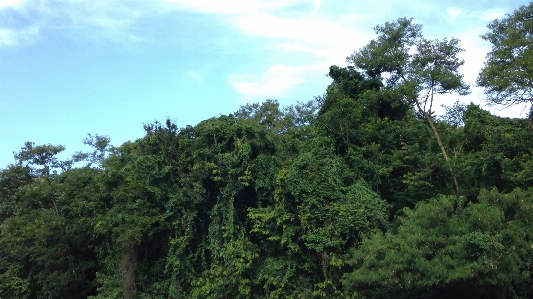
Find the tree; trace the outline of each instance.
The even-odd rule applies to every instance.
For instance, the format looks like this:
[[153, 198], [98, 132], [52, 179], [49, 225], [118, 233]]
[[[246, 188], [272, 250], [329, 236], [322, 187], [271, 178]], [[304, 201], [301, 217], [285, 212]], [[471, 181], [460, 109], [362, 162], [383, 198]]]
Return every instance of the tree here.
[[14, 156], [17, 161], [17, 164], [21, 166], [42, 166], [40, 169], [33, 167], [32, 170], [35, 175], [41, 175], [49, 179], [51, 175], [56, 175], [59, 169], [60, 170], [64, 171], [69, 169], [72, 163], [71, 161], [59, 161], [56, 156], [58, 154], [65, 150], [65, 147], [61, 145], [51, 145], [51, 144], [35, 146], [35, 142], [25, 142], [25, 146], [21, 148], [20, 153], [14, 153]]
[[95, 169], [88, 168], [72, 169], [51, 176], [50, 170], [63, 165], [55, 156], [63, 147], [47, 145], [34, 146], [32, 142], [27, 144], [17, 155], [19, 162], [0, 172], [0, 298], [85, 298], [96, 291], [93, 284], [96, 260], [93, 250], [94, 239], [90, 238], [89, 233], [94, 224], [89, 220], [92, 219]]
[[495, 116], [471, 103], [464, 112], [463, 116], [464, 122], [464, 127], [460, 128], [457, 135], [457, 146], [461, 149], [455, 160], [457, 167], [457, 175], [463, 186], [462, 194], [473, 201], [482, 188], [489, 189], [495, 187], [502, 192], [510, 192], [515, 188], [527, 188], [532, 186], [533, 180], [532, 172], [533, 159], [532, 161], [533, 136], [527, 129], [529, 119], [506, 118]]
[[319, 136], [312, 139], [300, 148], [302, 152], [276, 174], [275, 189], [272, 200], [256, 208], [250, 208], [248, 216], [253, 224], [252, 232], [257, 234], [261, 251], [259, 255], [261, 260], [258, 266], [258, 282], [265, 291], [265, 298], [299, 298], [303, 297], [322, 298], [337, 298], [341, 289], [339, 279], [346, 270], [344, 261], [347, 249], [352, 247], [360, 241], [360, 234], [369, 232], [385, 226], [387, 218], [387, 205], [363, 180], [358, 178], [335, 152], [331, 138]]
[[[407, 102], [416, 107], [418, 111], [427, 121], [436, 138], [445, 160], [449, 162], [449, 158], [438, 132], [433, 119], [433, 110], [434, 97], [439, 94], [456, 93], [463, 96], [468, 93], [469, 87], [463, 80], [463, 75], [459, 73], [459, 68], [465, 63], [456, 56], [464, 50], [459, 45], [459, 39], [428, 40], [422, 37], [421, 25], [412, 23], [412, 19], [401, 18], [394, 22], [386, 23], [382, 26], [377, 26], [373, 29], [379, 36], [364, 47], [347, 58], [347, 62], [352, 64], [357, 68], [364, 71], [369, 78], [377, 78], [383, 82], [385, 89], [393, 90], [401, 95]], [[458, 191], [458, 184], [456, 176], [451, 165], [449, 165], [449, 170], [452, 176], [457, 193]]]
[[457, 101], [452, 105], [454, 106], [449, 106], [442, 104], [441, 106], [446, 110], [445, 114], [438, 118], [443, 122], [456, 128], [458, 128], [462, 126], [464, 126], [464, 114], [467, 108], [467, 105], [463, 104], [458, 101]]
[[487, 26], [491, 31], [481, 37], [493, 44], [492, 50], [487, 55], [487, 60], [477, 79], [477, 84], [485, 89], [488, 104], [496, 104], [511, 105], [515, 104], [533, 102], [533, 1], [528, 6], [522, 6], [511, 14], [507, 14], [505, 18], [493, 21]]
[[95, 163], [97, 167], [102, 168], [102, 164], [105, 158], [109, 152], [112, 148], [110, 142], [110, 138], [106, 136], [100, 136], [97, 134], [94, 136], [88, 133], [89, 137], [84, 139], [83, 142], [86, 145], [90, 146], [94, 149], [92, 153], [77, 152], [73, 157], [74, 162], [88, 161], [87, 166], [90, 166]]
[[[147, 137], [133, 142], [128, 142], [117, 148], [103, 163], [105, 168], [98, 178], [99, 193], [95, 195], [98, 202], [97, 210], [94, 219], [94, 237], [105, 240], [95, 248], [99, 256], [100, 268], [96, 276], [99, 295], [91, 298], [121, 298], [129, 299], [143, 294], [151, 298], [159, 298], [157, 286], [164, 284], [164, 253], [167, 249], [168, 240], [172, 230], [167, 219], [171, 215], [165, 205], [172, 190], [167, 189], [172, 177], [171, 169], [164, 157], [168, 149], [161, 144], [166, 138], [159, 136], [167, 133], [172, 136], [176, 133], [156, 125], [147, 129]], [[154, 286], [151, 290], [147, 290], [146, 285]]]
[[461, 203], [458, 209], [454, 209], [455, 198], [441, 196], [427, 202], [418, 203], [415, 209], [405, 209], [405, 217], [400, 218], [400, 225], [395, 233], [376, 232], [363, 240], [361, 246], [352, 251], [350, 263], [354, 271], [343, 276], [343, 286], [347, 292], [354, 291], [364, 298], [529, 298], [531, 294], [531, 261], [532, 257], [530, 241], [533, 236], [528, 223], [533, 211], [529, 206], [533, 203], [532, 190], [515, 189], [512, 193], [502, 194], [496, 190], [480, 192], [477, 203], [471, 203], [465, 206]]

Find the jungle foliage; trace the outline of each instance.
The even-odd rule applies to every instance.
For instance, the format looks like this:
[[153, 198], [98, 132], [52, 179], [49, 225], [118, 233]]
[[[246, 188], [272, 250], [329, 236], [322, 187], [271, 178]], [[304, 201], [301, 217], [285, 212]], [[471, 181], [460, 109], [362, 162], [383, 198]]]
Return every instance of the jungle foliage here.
[[[533, 298], [533, 232], [528, 221], [533, 221], [533, 137], [530, 120], [497, 117], [473, 104], [448, 107], [446, 115], [436, 118], [432, 109], [433, 97], [446, 93], [466, 94], [467, 89], [458, 70], [462, 63], [456, 56], [461, 50], [457, 39], [427, 40], [422, 37], [421, 26], [406, 18], [376, 27], [378, 38], [348, 57], [348, 67], [331, 66], [329, 72], [332, 82], [322, 97], [283, 108], [274, 100], [244, 106], [234, 113], [205, 120], [196, 125], [179, 128], [170, 120], [145, 124], [145, 137], [114, 147], [106, 136], [91, 135], [83, 142], [95, 149], [89, 153], [78, 152], [71, 160], [59, 161], [56, 155], [64, 150], [64, 146], [26, 144], [15, 156], [16, 162], [0, 170], [0, 298], [427, 298]], [[490, 25], [489, 30], [507, 24], [513, 16]]]

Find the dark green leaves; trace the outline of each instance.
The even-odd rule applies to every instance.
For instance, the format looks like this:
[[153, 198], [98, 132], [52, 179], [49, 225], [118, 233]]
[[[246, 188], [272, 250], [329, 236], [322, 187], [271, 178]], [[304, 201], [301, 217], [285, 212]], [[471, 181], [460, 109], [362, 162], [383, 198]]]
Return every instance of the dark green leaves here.
[[523, 297], [530, 291], [521, 288], [529, 284], [531, 245], [531, 232], [522, 230], [528, 223], [533, 211], [533, 197], [530, 191], [515, 190], [510, 194], [501, 194], [494, 190], [490, 192], [484, 191], [479, 197], [479, 202], [454, 212], [454, 199], [450, 197], [441, 197], [428, 202], [418, 204], [414, 210], [406, 210], [397, 233], [377, 233], [364, 240], [362, 246], [353, 251], [351, 263], [355, 271], [344, 276], [343, 284], [349, 289], [358, 290], [360, 294], [375, 298], [410, 298], [423, 295], [432, 298], [450, 297], [502, 298], [515, 296]]
[[18, 165], [30, 166], [34, 167], [38, 166], [42, 168], [32, 168], [35, 173], [47, 177], [58, 173], [58, 170], [66, 170], [70, 168], [71, 162], [69, 161], [64, 162], [57, 159], [56, 155], [65, 150], [65, 147], [61, 145], [56, 146], [48, 144], [49, 145], [43, 145], [35, 146], [35, 143], [31, 142], [26, 142], [24, 147], [22, 147], [20, 152], [13, 154], [16, 160]]

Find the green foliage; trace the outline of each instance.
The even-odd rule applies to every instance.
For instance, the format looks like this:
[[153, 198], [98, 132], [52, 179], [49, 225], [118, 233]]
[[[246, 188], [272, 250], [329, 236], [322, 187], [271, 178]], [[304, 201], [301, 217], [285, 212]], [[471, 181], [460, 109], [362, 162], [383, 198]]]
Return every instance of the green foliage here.
[[509, 14], [500, 20], [494, 20], [487, 27], [491, 31], [481, 37], [493, 44], [491, 52], [488, 53], [485, 64], [478, 77], [477, 82], [478, 85], [485, 88], [485, 92], [488, 104], [501, 104], [508, 105], [531, 102], [533, 97], [533, 1], [527, 5], [521, 6], [511, 14]]
[[[328, 298], [340, 289], [339, 279], [345, 265], [344, 261], [346, 250], [358, 242], [360, 234], [384, 226], [387, 221], [386, 205], [375, 192], [368, 188], [364, 182], [357, 180], [343, 162], [333, 154], [333, 148], [330, 140], [326, 138], [314, 138], [294, 161], [290, 167], [281, 169], [277, 176], [274, 203], [250, 210], [248, 217], [254, 222], [252, 232], [259, 234], [262, 245], [260, 256], [271, 256], [277, 258], [268, 258], [261, 267], [259, 279], [264, 283], [263, 287], [267, 292], [267, 296], [275, 297], [281, 294], [295, 293], [295, 298], [302, 296], [312, 296], [316, 298]], [[306, 284], [315, 291], [306, 295], [301, 288], [303, 275], [313, 277]]]
[[407, 104], [415, 106], [417, 110], [427, 121], [438, 144], [453, 180], [456, 196], [459, 191], [459, 185], [449, 157], [433, 118], [433, 109], [434, 97], [443, 94], [455, 93], [461, 95], [467, 95], [470, 87], [463, 81], [463, 75], [458, 71], [465, 61], [458, 59], [458, 54], [464, 50], [460, 48], [458, 39], [428, 40], [422, 37], [421, 30], [421, 25], [413, 24], [411, 19], [401, 18], [396, 21], [373, 28], [379, 36], [357, 52], [347, 58], [348, 62], [366, 73], [369, 78], [381, 80], [388, 91], [392, 91]]
[[474, 105], [454, 105], [439, 119], [432, 112], [433, 95], [451, 92], [468, 92], [458, 68], [464, 63], [456, 57], [461, 50], [457, 39], [427, 40], [421, 36], [421, 26], [406, 18], [375, 27], [377, 38], [348, 58], [349, 67], [330, 66], [329, 73], [332, 82], [323, 96], [282, 109], [276, 99], [244, 106], [234, 113], [205, 120], [196, 125], [179, 128], [169, 120], [144, 125], [145, 137], [114, 147], [107, 136], [91, 135], [82, 142], [94, 148], [91, 153], [77, 153], [71, 160], [61, 161], [56, 157], [65, 147], [28, 143], [15, 155], [16, 163], [0, 170], [0, 298], [451, 298], [531, 298], [532, 233], [529, 227], [533, 205], [533, 137], [529, 120], [496, 117]]
[[376, 90], [377, 85], [370, 89], [352, 88], [354, 86], [366, 86], [376, 79], [365, 79], [351, 67], [345, 68], [331, 67], [330, 74], [335, 79], [329, 88], [316, 122], [321, 133], [332, 136], [335, 141], [336, 151], [350, 167], [387, 201], [393, 205], [394, 212], [399, 211], [406, 206], [413, 207], [416, 202], [427, 199], [440, 193], [449, 193], [453, 183], [449, 175], [443, 175], [441, 170], [446, 168], [439, 153], [439, 148], [423, 120], [413, 112], [399, 94], [391, 90]]
[[421, 31], [422, 25], [412, 23], [412, 19], [401, 18], [396, 21], [373, 27], [378, 37], [370, 42], [364, 47], [347, 58], [347, 61], [358, 69], [364, 71], [368, 77], [382, 81], [385, 87], [395, 89], [409, 101], [419, 105], [428, 103], [429, 107], [422, 109], [431, 113], [431, 106], [434, 94], [440, 94], [452, 92], [463, 94], [468, 93], [468, 87], [463, 81], [458, 69], [465, 63], [456, 56], [464, 50], [460, 48], [458, 39], [428, 40], [423, 37]]
[[213, 255], [214, 260], [210, 268], [200, 275], [193, 283], [193, 289], [191, 293], [191, 298], [250, 298], [254, 295], [252, 292], [252, 280], [250, 275], [250, 271], [253, 262], [258, 256], [256, 252], [255, 245], [248, 240], [244, 238], [244, 232], [238, 239], [230, 241], [225, 244], [216, 252]]
[[[87, 218], [91, 216], [91, 212], [84, 209], [92, 203], [84, 201], [94, 179], [95, 172], [89, 169], [74, 169], [48, 179], [35, 177], [22, 184], [9, 184], [16, 189], [3, 193], [2, 202], [12, 202], [11, 213], [6, 213], [2, 220], [0, 245], [0, 249], [3, 253], [0, 263], [1, 269], [5, 270], [3, 277], [2, 297], [52, 298], [84, 298], [95, 290], [92, 284], [86, 284], [93, 279], [96, 264], [95, 257], [89, 247], [93, 244], [88, 233], [91, 223]], [[14, 171], [17, 176], [21, 168], [13, 167], [3, 172]], [[4, 178], [12, 183], [14, 178], [8, 175]]]
[[106, 155], [110, 149], [111, 145], [110, 144], [110, 138], [105, 136], [101, 136], [97, 135], [93, 136], [88, 133], [89, 137], [83, 140], [83, 144], [93, 147], [94, 149], [92, 153], [87, 153], [77, 152], [73, 158], [73, 162], [77, 162], [86, 161], [88, 162], [87, 166], [94, 164], [101, 168]]
[[470, 204], [463, 208], [460, 203], [457, 207], [454, 197], [440, 197], [425, 203], [419, 203], [414, 210], [406, 209], [396, 233], [376, 233], [366, 238], [357, 250], [353, 250], [350, 264], [354, 266], [354, 271], [344, 276], [343, 285], [349, 290], [357, 290], [358, 294], [371, 298], [409, 298], [421, 296], [429, 298], [501, 298], [516, 297], [525, 298], [531, 292], [530, 272], [533, 234], [526, 228], [532, 214], [533, 190], [524, 191], [517, 189], [509, 194], [502, 194], [494, 190], [490, 192], [483, 191], [478, 198], [479, 202]]
[[[23, 166], [33, 166], [32, 169], [36, 175], [42, 175], [49, 178], [50, 176], [58, 173], [58, 170], [66, 170], [70, 168], [71, 162], [69, 161], [59, 161], [56, 156], [59, 153], [63, 151], [65, 147], [60, 145], [54, 146], [50, 144], [37, 146], [32, 142], [26, 142], [24, 147], [22, 147], [20, 152], [13, 155], [17, 161], [17, 165]], [[35, 166], [39, 166], [43, 168], [35, 168]]]
[[476, 198], [480, 188], [488, 188], [496, 187], [503, 192], [511, 192], [515, 187], [526, 188], [532, 185], [531, 149], [533, 145], [533, 137], [528, 131], [528, 120], [502, 118], [494, 116], [476, 106], [470, 104], [464, 114], [465, 127], [460, 129], [461, 140], [458, 145], [462, 149], [456, 160], [459, 178], [465, 183], [464, 194], [470, 198]]

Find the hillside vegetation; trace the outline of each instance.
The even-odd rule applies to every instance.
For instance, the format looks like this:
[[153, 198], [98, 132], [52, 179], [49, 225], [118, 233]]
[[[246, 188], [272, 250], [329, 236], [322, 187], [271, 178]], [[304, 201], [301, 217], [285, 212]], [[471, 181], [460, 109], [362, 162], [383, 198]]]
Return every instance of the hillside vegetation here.
[[[27, 143], [15, 156], [16, 162], [0, 170], [0, 298], [461, 298], [533, 298], [533, 118], [513, 119], [495, 116], [475, 105], [450, 104], [441, 118], [434, 115], [434, 98], [444, 94], [466, 95], [470, 87], [462, 81], [459, 39], [428, 40], [422, 36], [422, 27], [405, 18], [375, 27], [377, 37], [348, 58], [348, 67], [331, 66], [329, 72], [332, 82], [322, 97], [284, 108], [275, 99], [244, 106], [234, 113], [205, 120], [196, 125], [179, 128], [169, 120], [144, 125], [145, 137], [113, 147], [107, 137], [93, 134], [83, 141], [95, 151], [76, 154], [71, 160], [61, 161], [56, 157], [65, 147], [57, 145]], [[486, 88], [488, 100], [499, 105], [532, 101], [533, 47], [533, 3], [489, 25], [490, 32], [483, 37], [494, 44], [477, 84]]]

